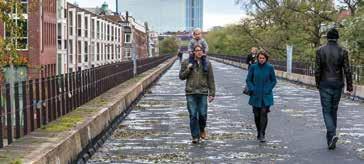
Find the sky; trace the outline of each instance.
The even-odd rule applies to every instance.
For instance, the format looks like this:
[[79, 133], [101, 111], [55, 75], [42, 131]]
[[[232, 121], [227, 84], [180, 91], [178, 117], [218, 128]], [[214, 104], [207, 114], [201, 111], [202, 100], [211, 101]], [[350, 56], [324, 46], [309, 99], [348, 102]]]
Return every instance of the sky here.
[[[234, 4], [234, 0], [204, 0], [204, 23], [203, 21], [204, 26], [203, 28], [204, 30], [208, 30], [213, 27], [216, 26], [224, 26], [228, 24], [231, 24], [239, 22], [244, 16], [244, 11], [240, 9], [240, 7], [239, 6]], [[105, 2], [109, 4], [109, 8], [114, 11], [116, 10], [116, 5], [115, 0], [66, 0], [71, 3], [76, 2], [81, 7], [94, 7], [99, 6], [99, 7]]]
[[[234, 0], [204, 0], [204, 23], [203, 21], [204, 26], [203, 28], [204, 30], [208, 30], [213, 27], [216, 26], [225, 26], [228, 24], [238, 23], [240, 20], [246, 16], [244, 10], [243, 10], [239, 7], [241, 6], [235, 5]], [[69, 2], [74, 3], [72, 2], [77, 2], [78, 3], [80, 7], [94, 7], [99, 6], [99, 7], [105, 2], [109, 4], [109, 8], [114, 11], [116, 10], [116, 4], [115, 0], [66, 0]], [[336, 0], [337, 5], [338, 1]]]

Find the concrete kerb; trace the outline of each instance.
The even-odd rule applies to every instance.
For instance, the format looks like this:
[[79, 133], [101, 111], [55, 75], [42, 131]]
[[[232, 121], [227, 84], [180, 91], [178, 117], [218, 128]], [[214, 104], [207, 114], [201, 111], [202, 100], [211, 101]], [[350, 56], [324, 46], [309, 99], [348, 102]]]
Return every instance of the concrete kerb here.
[[[85, 108], [89, 109], [90, 104], [96, 103], [99, 107], [97, 111], [90, 110], [90, 113], [85, 113], [82, 122], [78, 122], [74, 127], [66, 131], [58, 132], [52, 132], [53, 139], [38, 136], [46, 136], [50, 134], [42, 129], [39, 129], [26, 136], [21, 139], [21, 143], [14, 142], [14, 143], [0, 150], [1, 158], [0, 159], [0, 163], [9, 163], [14, 161], [18, 161], [24, 163], [34, 163], [38, 164], [53, 163], [68, 163], [75, 162], [79, 157], [78, 155], [89, 145], [97, 138], [98, 141], [100, 139], [105, 140], [106, 137], [103, 137], [99, 134], [107, 132], [111, 134], [112, 129], [104, 130], [108, 127], [121, 115], [121, 116], [125, 115], [124, 111], [157, 79], [173, 64], [177, 57], [175, 57], [140, 75], [135, 83], [135, 78], [125, 82], [129, 85], [124, 84], [124, 83], [108, 91], [99, 97], [105, 98], [114, 97], [113, 100], [101, 105], [95, 99], [84, 105], [78, 109]], [[111, 94], [114, 89], [121, 89], [117, 95]], [[37, 143], [36, 147], [32, 144], [34, 137]], [[29, 151], [20, 151], [19, 149], [29, 149]]]
[[[280, 78], [290, 81], [306, 85], [311, 86], [315, 86], [315, 78], [311, 76], [304, 75], [292, 73], [288, 73], [283, 71], [276, 70], [275, 72], [277, 77]], [[208, 57], [212, 60], [237, 67], [245, 69], [247, 69], [247, 64], [242, 64], [238, 62], [231, 61], [213, 57]], [[354, 85], [354, 90], [353, 92], [355, 96], [356, 97], [360, 99], [364, 100], [364, 86], [360, 85]]]

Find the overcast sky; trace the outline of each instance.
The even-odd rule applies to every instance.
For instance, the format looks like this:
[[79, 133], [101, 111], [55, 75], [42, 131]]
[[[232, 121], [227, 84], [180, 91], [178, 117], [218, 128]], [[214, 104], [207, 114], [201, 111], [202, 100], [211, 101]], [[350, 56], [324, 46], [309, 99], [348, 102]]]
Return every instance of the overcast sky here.
[[[214, 26], [223, 26], [225, 25], [239, 22], [245, 15], [244, 11], [240, 9], [240, 6], [234, 4], [234, 0], [204, 0], [204, 30], [209, 29]], [[99, 6], [99, 7], [105, 2], [109, 4], [109, 8], [114, 11], [116, 10], [115, 0], [67, 0], [72, 3], [76, 2], [78, 3], [80, 7], [94, 7]]]
[[[223, 25], [239, 22], [239, 21], [244, 15], [244, 11], [240, 9], [240, 7], [234, 4], [234, 0], [204, 0], [204, 30], [209, 29], [214, 26], [225, 26]], [[109, 4], [109, 8], [114, 11], [116, 10], [115, 0], [67, 0], [72, 3], [76, 2], [78, 3], [80, 7], [94, 7], [99, 6], [99, 7], [105, 2]]]

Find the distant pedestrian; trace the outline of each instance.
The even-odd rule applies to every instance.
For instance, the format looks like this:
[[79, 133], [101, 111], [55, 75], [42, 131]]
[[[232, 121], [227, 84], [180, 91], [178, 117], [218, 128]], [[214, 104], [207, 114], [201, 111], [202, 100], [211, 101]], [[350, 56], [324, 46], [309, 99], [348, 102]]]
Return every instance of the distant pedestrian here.
[[180, 62], [182, 62], [183, 52], [180, 50], [179, 50], [177, 55]]
[[336, 148], [336, 142], [339, 140], [336, 134], [337, 122], [337, 112], [339, 103], [344, 85], [344, 79], [343, 75], [345, 74], [346, 80], [346, 89], [349, 93], [353, 91], [352, 78], [352, 74], [349, 62], [348, 51], [338, 45], [339, 34], [336, 29], [330, 29], [327, 33], [327, 44], [317, 49], [316, 54], [316, 66], [315, 75], [316, 85], [319, 90], [324, 120], [326, 127], [327, 131], [326, 136], [327, 141], [328, 149], [332, 150]]
[[257, 61], [257, 49], [256, 47], [252, 47], [251, 50], [251, 51], [247, 56], [246, 60], [246, 64], [248, 64], [248, 69], [253, 63], [254, 65]]
[[248, 88], [248, 92], [250, 92], [250, 96], [249, 103], [253, 108], [254, 117], [255, 123], [257, 130], [257, 139], [261, 142], [265, 142], [265, 133], [268, 122], [268, 113], [270, 112], [270, 108], [273, 104], [273, 89], [277, 83], [274, 68], [268, 61], [269, 56], [264, 52], [259, 52], [257, 55], [258, 63], [251, 65], [247, 76], [246, 83]]
[[192, 138], [192, 143], [199, 143], [200, 139], [207, 139], [206, 123], [207, 119], [207, 110], [208, 108], [207, 101], [212, 102], [215, 96], [215, 84], [212, 66], [210, 62], [206, 61], [207, 67], [207, 71], [203, 70], [202, 59], [204, 55], [202, 46], [196, 45], [193, 50], [194, 61], [190, 63], [189, 59], [184, 60], [181, 66], [181, 69], [179, 73], [179, 78], [182, 80], [186, 80], [186, 86], [185, 90], [187, 102], [187, 108], [189, 113], [190, 123], [190, 127]]

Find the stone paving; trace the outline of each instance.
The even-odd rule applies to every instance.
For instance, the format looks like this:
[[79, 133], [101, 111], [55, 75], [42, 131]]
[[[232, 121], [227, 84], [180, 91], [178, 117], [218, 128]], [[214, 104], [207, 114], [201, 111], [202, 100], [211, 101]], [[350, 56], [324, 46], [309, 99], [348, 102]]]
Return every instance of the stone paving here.
[[242, 94], [242, 87], [245, 83], [246, 71], [241, 69], [226, 65], [221, 63], [213, 62], [217, 93], [215, 101], [209, 104], [207, 129], [209, 135], [207, 140], [197, 145], [191, 143], [188, 113], [186, 106], [186, 99], [184, 95], [184, 88], [185, 82], [178, 79], [180, 64], [178, 61], [173, 65], [138, 103], [125, 121], [124, 120], [110, 138], [87, 163], [229, 163], [341, 163], [364, 163], [364, 104], [359, 103], [343, 97], [340, 106], [340, 110], [338, 114], [338, 129], [340, 138], [336, 150], [330, 152], [326, 147], [324, 122], [323, 123], [318, 91], [313, 88], [309, 88], [281, 80], [280, 79], [275, 90], [275, 103], [269, 116], [269, 121], [267, 131], [267, 143], [260, 143], [256, 140], [254, 123], [251, 108], [248, 104], [248, 97]]

